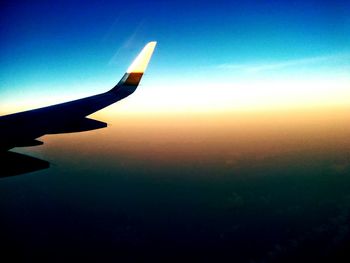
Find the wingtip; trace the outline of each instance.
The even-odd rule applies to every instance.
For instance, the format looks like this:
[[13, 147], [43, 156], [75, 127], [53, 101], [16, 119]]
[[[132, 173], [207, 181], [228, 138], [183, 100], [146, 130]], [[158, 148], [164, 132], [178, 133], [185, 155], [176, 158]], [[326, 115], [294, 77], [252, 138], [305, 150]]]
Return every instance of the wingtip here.
[[148, 42], [148, 44], [155, 45], [157, 44], [157, 41], [152, 41]]
[[144, 73], [152, 56], [154, 50], [157, 43], [156, 41], [152, 41], [147, 43], [139, 54], [130, 66], [127, 71], [127, 73]]

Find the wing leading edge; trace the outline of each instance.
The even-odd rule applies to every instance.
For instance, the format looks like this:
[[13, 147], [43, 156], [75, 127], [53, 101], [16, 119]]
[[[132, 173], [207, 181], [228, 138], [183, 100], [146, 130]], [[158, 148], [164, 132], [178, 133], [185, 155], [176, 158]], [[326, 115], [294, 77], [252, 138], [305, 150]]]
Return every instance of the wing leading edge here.
[[138, 86], [150, 60], [157, 42], [149, 42], [142, 50], [133, 62], [116, 86], [104, 93], [68, 102], [46, 107], [18, 113], [8, 115], [0, 117], [0, 150], [8, 150], [15, 147], [40, 145], [40, 142], [35, 139], [46, 134], [51, 134], [77, 132], [103, 128], [107, 126], [106, 123], [87, 118], [87, 116], [108, 106], [132, 94]]

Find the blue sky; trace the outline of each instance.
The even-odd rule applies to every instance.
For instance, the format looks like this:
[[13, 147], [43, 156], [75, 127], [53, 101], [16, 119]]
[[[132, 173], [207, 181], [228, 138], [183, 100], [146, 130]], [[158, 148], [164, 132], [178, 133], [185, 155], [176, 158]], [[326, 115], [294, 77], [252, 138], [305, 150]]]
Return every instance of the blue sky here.
[[[54, 1], [10, 1], [1, 4], [1, 12], [0, 90], [2, 103], [1, 111], [6, 111], [6, 105], [28, 105], [35, 100], [45, 102], [61, 101], [107, 90], [117, 82], [134, 57], [146, 42], [153, 40], [158, 41], [158, 46], [142, 85], [153, 94], [161, 89], [163, 96], [167, 97], [165, 90], [177, 85], [193, 91], [190, 95], [194, 96], [201, 87], [218, 83], [222, 86], [234, 86], [238, 83], [256, 86], [260, 82], [263, 88], [274, 82], [279, 85], [285, 81], [295, 80], [311, 82], [321, 77], [330, 83], [339, 79], [340, 98], [349, 95], [343, 88], [349, 83], [348, 74], [350, 67], [350, 1], [213, 1], [206, 3], [199, 1], [131, 1]], [[238, 95], [224, 92], [220, 92], [225, 97]], [[171, 99], [161, 97], [157, 99], [166, 101]], [[213, 103], [221, 104], [220, 100]]]

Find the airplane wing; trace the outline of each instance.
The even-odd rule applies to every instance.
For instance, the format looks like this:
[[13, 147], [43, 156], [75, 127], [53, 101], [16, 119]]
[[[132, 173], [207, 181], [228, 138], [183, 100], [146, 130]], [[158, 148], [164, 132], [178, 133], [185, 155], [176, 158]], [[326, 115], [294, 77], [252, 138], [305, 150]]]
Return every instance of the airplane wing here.
[[36, 139], [46, 134], [68, 133], [92, 130], [107, 127], [106, 123], [87, 118], [87, 116], [112, 104], [132, 94], [136, 89], [146, 69], [154, 50], [157, 42], [149, 42], [142, 50], [133, 62], [117, 85], [107, 92], [93, 96], [51, 106], [13, 114], [2, 116], [0, 118], [0, 150], [5, 151], [15, 147], [33, 146], [43, 144]]

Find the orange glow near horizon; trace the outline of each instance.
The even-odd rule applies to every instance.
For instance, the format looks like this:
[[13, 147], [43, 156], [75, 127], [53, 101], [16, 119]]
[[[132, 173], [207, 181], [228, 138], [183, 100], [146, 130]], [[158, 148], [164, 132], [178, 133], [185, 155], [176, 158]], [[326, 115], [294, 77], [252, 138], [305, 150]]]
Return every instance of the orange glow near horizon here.
[[337, 154], [343, 158], [350, 149], [349, 135], [350, 131], [350, 109], [329, 111], [269, 112], [251, 113], [245, 112], [216, 115], [191, 114], [160, 116], [161, 115], [143, 116], [130, 114], [111, 116], [101, 115], [103, 121], [108, 121], [108, 127], [100, 130], [78, 133], [55, 135], [47, 135], [40, 139], [45, 142], [44, 146], [30, 149], [28, 151], [45, 151], [45, 157], [52, 155], [52, 160], [62, 159], [66, 162], [71, 162], [70, 156], [75, 155], [74, 162], [95, 163], [90, 160], [98, 156], [100, 165], [119, 165], [118, 160], [123, 160], [131, 165], [146, 163], [151, 166], [172, 165], [195, 165], [196, 163], [217, 164], [221, 167], [230, 167], [247, 159], [259, 161], [276, 156], [307, 154], [312, 153], [311, 157], [331, 153]]

